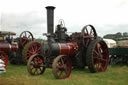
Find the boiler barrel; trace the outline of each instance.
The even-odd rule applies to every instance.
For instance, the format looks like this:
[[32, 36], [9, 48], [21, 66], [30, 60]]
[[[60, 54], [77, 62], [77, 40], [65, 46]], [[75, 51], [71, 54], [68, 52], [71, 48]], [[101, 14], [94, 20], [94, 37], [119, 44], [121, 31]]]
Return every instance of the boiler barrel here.
[[78, 53], [79, 48], [77, 43], [75, 42], [69, 42], [67, 43], [52, 43], [47, 45], [43, 45], [41, 48], [41, 50], [43, 54], [43, 55], [48, 56], [54, 56], [63, 55], [67, 55], [71, 56], [76, 54], [77, 53]]
[[7, 42], [0, 42], [0, 51], [6, 51], [4, 52], [12, 51], [16, 51], [18, 48], [18, 44], [16, 43], [11, 44]]

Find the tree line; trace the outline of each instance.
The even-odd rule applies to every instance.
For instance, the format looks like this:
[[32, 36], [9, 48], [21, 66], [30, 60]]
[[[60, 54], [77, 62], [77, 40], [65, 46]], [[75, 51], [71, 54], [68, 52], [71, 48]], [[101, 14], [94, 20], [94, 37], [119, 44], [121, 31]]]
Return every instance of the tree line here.
[[114, 34], [107, 34], [102, 37], [108, 39], [113, 39], [117, 41], [122, 40], [128, 40], [128, 32], [122, 32], [124, 33], [118, 32]]

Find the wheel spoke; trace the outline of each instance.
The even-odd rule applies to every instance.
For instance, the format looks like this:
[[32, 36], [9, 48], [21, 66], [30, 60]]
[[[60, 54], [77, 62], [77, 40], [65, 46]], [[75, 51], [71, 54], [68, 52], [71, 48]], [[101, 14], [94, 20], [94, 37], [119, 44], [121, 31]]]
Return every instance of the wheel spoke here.
[[106, 62], [106, 59], [101, 59], [101, 61]]
[[57, 67], [58, 69], [62, 69], [60, 68], [62, 67], [60, 63]]
[[36, 54], [40, 54], [40, 51], [39, 51], [37, 52], [36, 53]]
[[33, 45], [31, 48], [34, 53], [34, 50]]
[[25, 39], [22, 43], [23, 47], [26, 41]]
[[34, 66], [31, 66], [31, 70], [32, 72], [34, 68], [35, 70]]
[[98, 50], [99, 56], [101, 56], [101, 51], [99, 47]]
[[60, 59], [62, 64], [64, 64], [64, 62], [62, 58]]
[[43, 63], [42, 65], [41, 63], [40, 67], [44, 67]]
[[96, 68], [98, 72], [101, 66], [100, 63], [99, 64], [98, 62]]
[[35, 62], [37, 62], [35, 58], [34, 59], [33, 61], [36, 66], [37, 63]]
[[91, 35], [93, 30], [91, 28], [90, 35]]
[[32, 50], [28, 50], [27, 54], [33, 54], [33, 51]]
[[34, 46], [35, 53], [37, 50], [37, 46]]
[[37, 68], [36, 67], [34, 73], [38, 72], [37, 71]]
[[32, 66], [34, 66], [34, 64], [29, 64]]
[[98, 68], [99, 64], [97, 62], [95, 65], [96, 70], [98, 71]]
[[30, 37], [32, 36], [30, 35], [29, 34], [28, 39], [32, 39]]
[[89, 34], [87, 28], [86, 29], [87, 34]]
[[103, 67], [102, 63], [100, 63], [99, 71], [104, 71], [104, 65]]
[[101, 55], [95, 50], [94, 49], [94, 53], [98, 56]]
[[91, 40], [87, 39], [86, 46], [87, 47], [89, 43], [89, 41]]
[[63, 71], [60, 71], [60, 74], [57, 76], [60, 78], [62, 78], [62, 75]]
[[41, 67], [39, 67], [40, 73], [42, 71]]
[[40, 47], [38, 47], [37, 51], [40, 51]]
[[24, 33], [26, 38], [27, 35], [26, 32]]

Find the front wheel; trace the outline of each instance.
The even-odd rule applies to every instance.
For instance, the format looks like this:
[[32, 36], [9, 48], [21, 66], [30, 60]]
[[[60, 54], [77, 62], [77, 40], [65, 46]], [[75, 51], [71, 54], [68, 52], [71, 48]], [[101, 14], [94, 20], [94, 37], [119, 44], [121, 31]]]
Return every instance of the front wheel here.
[[106, 71], [108, 64], [109, 55], [108, 48], [106, 44], [103, 40], [97, 39], [95, 40], [93, 40], [89, 45], [87, 49], [86, 56], [86, 62], [88, 67], [91, 73], [92, 72], [93, 73], [98, 72], [102, 72]]
[[52, 71], [54, 75], [57, 79], [64, 79], [69, 77], [71, 73], [72, 69], [72, 66], [70, 61], [68, 57], [69, 56], [63, 55], [59, 55], [61, 56], [56, 57], [53, 62], [52, 67]]
[[27, 64], [27, 68], [28, 72], [32, 75], [39, 75], [44, 73], [45, 69], [43, 57], [41, 55], [35, 54], [36, 55], [32, 55], [29, 59]]

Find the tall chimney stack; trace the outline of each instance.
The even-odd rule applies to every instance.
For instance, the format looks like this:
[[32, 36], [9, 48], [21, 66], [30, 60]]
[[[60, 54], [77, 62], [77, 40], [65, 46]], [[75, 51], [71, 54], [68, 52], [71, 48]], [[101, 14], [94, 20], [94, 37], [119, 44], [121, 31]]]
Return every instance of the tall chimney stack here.
[[48, 6], [46, 7], [47, 11], [47, 33], [49, 33], [53, 34], [54, 28], [54, 11], [55, 7], [53, 6]]

